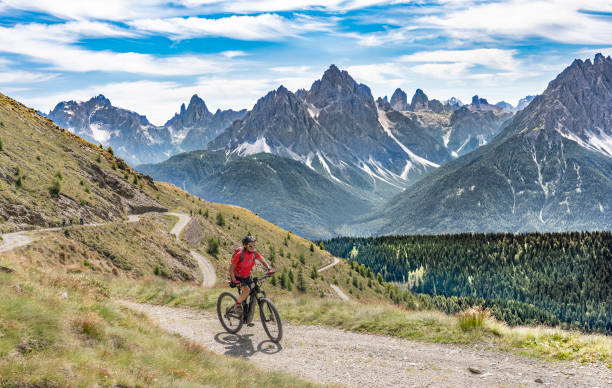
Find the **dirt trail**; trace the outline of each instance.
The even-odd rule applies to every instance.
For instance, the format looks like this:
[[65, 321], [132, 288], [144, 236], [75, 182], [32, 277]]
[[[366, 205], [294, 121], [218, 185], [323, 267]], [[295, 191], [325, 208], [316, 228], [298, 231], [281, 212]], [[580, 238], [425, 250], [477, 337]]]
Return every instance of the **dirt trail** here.
[[[347, 301], [351, 300], [350, 299], [339, 287], [333, 284], [329, 284], [330, 286], [342, 300]], [[340, 261], [337, 257], [333, 257], [333, 262], [318, 269], [319, 273], [330, 268], [331, 268], [339, 263]]]
[[333, 262], [318, 269], [318, 272], [321, 272], [330, 268], [338, 264], [340, 261], [337, 257], [333, 257], [334, 261]]
[[[201, 286], [206, 288], [213, 287], [216, 281], [216, 276], [214, 268], [210, 262], [203, 256], [195, 251], [191, 250], [190, 253], [197, 261], [203, 275], [203, 280]], [[179, 221], [175, 224], [170, 233], [175, 235], [178, 240], [180, 235], [180, 234], [190, 221], [191, 217], [185, 214], [179, 213], [166, 213], [169, 215], [178, 217]]]
[[[586, 365], [564, 362], [549, 362], [521, 357], [506, 353], [455, 345], [430, 344], [377, 335], [348, 332], [331, 328], [283, 324], [284, 334], [280, 346], [268, 340], [259, 321], [252, 328], [244, 327], [238, 336], [225, 333], [214, 313], [121, 301], [126, 306], [133, 310], [145, 313], [167, 331], [178, 334], [197, 342], [216, 353], [247, 358], [263, 369], [285, 372], [323, 384], [339, 384], [351, 387], [494, 387], [498, 386], [511, 387], [599, 387], [612, 386], [612, 371], [603, 366]], [[470, 366], [482, 372], [478, 374], [469, 371]]]

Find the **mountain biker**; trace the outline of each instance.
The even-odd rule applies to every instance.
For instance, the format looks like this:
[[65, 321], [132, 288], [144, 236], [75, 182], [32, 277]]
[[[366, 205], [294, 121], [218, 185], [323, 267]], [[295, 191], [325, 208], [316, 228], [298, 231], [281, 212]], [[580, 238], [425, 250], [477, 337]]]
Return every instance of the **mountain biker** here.
[[250, 292], [250, 287], [252, 283], [251, 270], [255, 264], [255, 260], [259, 260], [264, 266], [268, 270], [268, 274], [272, 274], [275, 272], [259, 253], [255, 249], [255, 238], [249, 235], [242, 239], [243, 248], [236, 250], [232, 258], [229, 270], [231, 281], [229, 286], [239, 286], [241, 290], [240, 296], [232, 310], [236, 313], [242, 313], [243, 306], [245, 305]]

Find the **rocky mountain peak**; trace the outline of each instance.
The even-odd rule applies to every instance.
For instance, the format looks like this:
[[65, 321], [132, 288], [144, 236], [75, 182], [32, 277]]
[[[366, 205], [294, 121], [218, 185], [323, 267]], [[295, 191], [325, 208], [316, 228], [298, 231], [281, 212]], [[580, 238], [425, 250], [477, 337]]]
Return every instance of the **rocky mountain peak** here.
[[312, 86], [306, 97], [306, 101], [319, 108], [342, 101], [352, 100], [356, 98], [374, 107], [374, 99], [369, 88], [363, 84], [359, 84], [351, 77], [347, 71], [338, 69], [335, 65], [331, 65], [325, 72], [320, 80], [315, 81]]
[[391, 98], [390, 103], [393, 108], [398, 111], [402, 111], [409, 110], [409, 106], [407, 102], [407, 95], [402, 89], [398, 88], [394, 91], [394, 92]]
[[415, 93], [412, 99], [410, 106], [411, 110], [415, 111], [420, 110], [425, 110], [429, 108], [429, 100], [426, 94], [420, 89], [416, 89]]
[[479, 105], [489, 105], [487, 100], [483, 98], [479, 98], [479, 96], [478, 95], [474, 95], [472, 98], [472, 103], [470, 104], [478, 106]]
[[202, 99], [195, 93], [191, 98], [187, 107], [186, 108], [184, 102], [180, 108], [180, 113], [174, 115], [174, 117], [167, 122], [166, 125], [175, 129], [186, 127], [190, 127], [210, 121], [212, 119], [213, 115], [208, 109], [203, 99]]
[[90, 103], [97, 104], [101, 104], [104, 106], [112, 106], [112, 105], [109, 99], [104, 96], [103, 94], [100, 94], [96, 96], [91, 98], [88, 102]]

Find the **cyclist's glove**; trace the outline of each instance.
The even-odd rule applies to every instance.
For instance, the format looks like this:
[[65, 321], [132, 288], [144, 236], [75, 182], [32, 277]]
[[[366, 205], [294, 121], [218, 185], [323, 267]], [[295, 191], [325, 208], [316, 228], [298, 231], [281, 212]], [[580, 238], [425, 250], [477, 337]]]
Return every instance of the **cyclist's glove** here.
[[273, 275], [275, 272], [275, 270], [273, 269], [268, 269], [270, 270], [266, 273], [269, 275]]

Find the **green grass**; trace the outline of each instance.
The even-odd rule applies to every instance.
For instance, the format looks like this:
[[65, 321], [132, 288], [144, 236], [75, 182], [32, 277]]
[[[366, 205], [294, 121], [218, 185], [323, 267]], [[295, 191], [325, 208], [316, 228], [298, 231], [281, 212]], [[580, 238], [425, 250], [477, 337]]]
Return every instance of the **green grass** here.
[[[60, 387], [99, 386], [196, 387], [203, 386], [233, 387], [256, 386], [308, 387], [316, 385], [279, 373], [260, 371], [248, 362], [215, 355], [193, 342], [163, 332], [143, 316], [118, 305], [104, 293], [104, 287], [91, 276], [79, 274], [59, 275], [32, 268], [11, 274], [0, 273], [0, 387], [33, 386]], [[10, 262], [13, 268], [19, 268], [17, 262]]]

